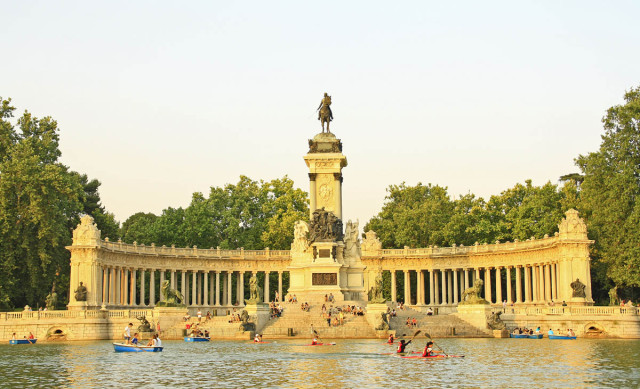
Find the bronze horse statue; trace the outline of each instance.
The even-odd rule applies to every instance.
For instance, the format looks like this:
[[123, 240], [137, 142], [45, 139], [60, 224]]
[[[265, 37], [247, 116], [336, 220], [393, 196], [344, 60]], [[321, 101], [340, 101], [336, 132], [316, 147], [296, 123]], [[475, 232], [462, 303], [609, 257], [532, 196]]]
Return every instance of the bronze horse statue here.
[[330, 121], [334, 120], [333, 119], [332, 112], [330, 107], [331, 103], [331, 97], [326, 92], [317, 110], [319, 111], [318, 120], [320, 120], [322, 125], [322, 132], [324, 133], [324, 125], [326, 122], [326, 129], [327, 133], [330, 133], [329, 127]]

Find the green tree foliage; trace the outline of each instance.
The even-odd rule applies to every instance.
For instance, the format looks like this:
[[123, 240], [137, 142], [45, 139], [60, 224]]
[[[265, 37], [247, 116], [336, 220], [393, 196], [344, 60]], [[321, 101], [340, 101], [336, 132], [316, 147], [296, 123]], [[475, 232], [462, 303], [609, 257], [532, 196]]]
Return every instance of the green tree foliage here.
[[288, 249], [293, 239], [293, 226], [296, 220], [306, 220], [308, 216], [307, 193], [293, 187], [293, 181], [286, 177], [269, 181], [255, 181], [245, 176], [241, 176], [238, 184], [228, 184], [223, 187], [211, 187], [208, 198], [199, 192], [193, 194], [190, 205], [185, 209], [166, 208], [158, 218], [152, 214], [137, 213], [122, 224], [121, 234], [124, 240], [130, 243], [135, 241], [139, 243], [186, 247], [197, 246], [201, 248], [220, 247], [226, 249], [233, 249], [242, 247], [246, 249], [259, 249], [267, 247], [274, 249]]
[[502, 241], [525, 240], [531, 237], [541, 238], [546, 234], [552, 235], [557, 230], [557, 226], [565, 211], [576, 201], [566, 201], [567, 194], [575, 195], [570, 188], [559, 190], [557, 186], [550, 183], [540, 186], [533, 186], [531, 181], [527, 180], [524, 184], [518, 184], [498, 195], [492, 196], [488, 202], [471, 194], [464, 195], [455, 200], [451, 200], [445, 188], [437, 186], [419, 184], [413, 187], [403, 184], [390, 186], [384, 207], [379, 214], [368, 222], [364, 230], [375, 230], [384, 246], [388, 248], [408, 246], [413, 247], [426, 247], [430, 245], [449, 246], [453, 244], [471, 245], [475, 243], [492, 243], [498, 240]]
[[1, 103], [0, 120], [0, 286], [0, 302], [10, 306], [41, 305], [49, 291], [58, 272], [57, 292], [61, 297], [68, 290], [69, 254], [64, 246], [71, 243], [70, 231], [82, 209], [83, 190], [77, 175], [70, 172], [67, 167], [57, 161], [60, 155], [57, 123], [50, 117], [39, 119], [26, 112], [17, 120], [18, 131], [11, 122], [15, 108], [10, 105], [10, 99], [4, 100], [0, 98]]
[[103, 205], [102, 206], [98, 189], [102, 183], [96, 179], [89, 180], [87, 175], [75, 173], [78, 177], [84, 191], [83, 209], [83, 213], [90, 215], [94, 218], [98, 228], [101, 232], [102, 238], [108, 237], [115, 241], [119, 236], [119, 231], [120, 227], [113, 214], [106, 211]]
[[640, 86], [625, 93], [625, 103], [609, 108], [603, 120], [605, 132], [599, 150], [579, 157], [575, 160], [584, 177], [580, 189], [580, 209], [587, 222], [590, 237], [596, 240], [592, 249], [593, 265], [596, 270], [596, 276], [604, 283], [608, 279], [617, 286], [640, 286], [640, 96]]

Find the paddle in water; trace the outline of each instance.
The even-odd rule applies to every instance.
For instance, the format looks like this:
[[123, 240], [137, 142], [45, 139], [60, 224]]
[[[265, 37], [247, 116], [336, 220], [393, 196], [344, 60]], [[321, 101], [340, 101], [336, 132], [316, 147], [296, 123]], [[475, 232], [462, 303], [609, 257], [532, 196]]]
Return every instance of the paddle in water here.
[[431, 343], [437, 347], [445, 356], [449, 356], [448, 355], [440, 346], [436, 344], [432, 337], [427, 333], [423, 334], [429, 339], [430, 339]]

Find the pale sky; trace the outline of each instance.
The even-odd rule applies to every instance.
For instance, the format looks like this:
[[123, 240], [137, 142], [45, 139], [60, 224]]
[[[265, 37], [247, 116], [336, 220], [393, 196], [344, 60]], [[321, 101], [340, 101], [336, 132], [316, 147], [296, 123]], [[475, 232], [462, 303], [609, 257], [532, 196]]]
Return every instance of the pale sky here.
[[11, 97], [19, 113], [26, 109], [39, 117], [51, 115], [59, 122], [63, 163], [102, 182], [100, 191], [103, 204], [121, 222], [137, 211], [160, 213], [163, 208], [189, 205], [192, 193], [238, 181], [240, 175], [267, 180], [289, 175], [298, 187], [308, 191], [307, 169], [302, 157], [308, 150], [307, 140], [321, 130], [315, 111], [325, 91], [332, 95], [334, 118], [331, 129], [342, 141], [349, 165], [344, 169], [344, 219], [360, 219], [360, 226], [380, 211], [388, 185], [430, 183], [446, 186], [453, 197], [469, 192], [487, 198], [529, 178], [538, 186], [577, 169], [572, 161], [579, 154], [597, 150], [602, 132], [601, 119], [608, 107], [622, 103], [625, 90], [640, 85], [639, 2], [544, 1], [394, 2], [166, 1], [1, 1], [0, 30], [3, 45], [0, 61], [0, 97]]

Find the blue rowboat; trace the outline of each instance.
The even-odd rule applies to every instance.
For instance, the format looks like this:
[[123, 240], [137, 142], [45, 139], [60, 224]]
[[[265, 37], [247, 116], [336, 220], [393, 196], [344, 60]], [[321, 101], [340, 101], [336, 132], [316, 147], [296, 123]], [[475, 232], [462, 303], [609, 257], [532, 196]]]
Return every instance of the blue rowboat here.
[[113, 344], [115, 352], [162, 352], [163, 347], [148, 346], [139, 346], [130, 344], [114, 343]]
[[534, 334], [532, 335], [528, 335], [528, 338], [531, 339], [541, 339], [543, 338], [543, 334]]
[[24, 344], [35, 344], [37, 341], [37, 339], [11, 339], [10, 342], [11, 345]]
[[184, 337], [184, 341], [187, 342], [206, 342], [210, 341], [210, 338], [208, 337]]
[[549, 339], [564, 340], [576, 340], [577, 337], [575, 336], [570, 336], [552, 335], [548, 335]]
[[510, 337], [513, 338], [525, 338], [523, 339], [529, 338], [529, 335], [527, 334], [510, 334]]

